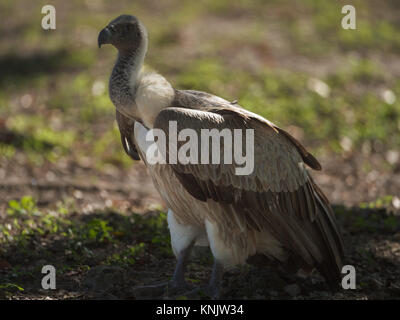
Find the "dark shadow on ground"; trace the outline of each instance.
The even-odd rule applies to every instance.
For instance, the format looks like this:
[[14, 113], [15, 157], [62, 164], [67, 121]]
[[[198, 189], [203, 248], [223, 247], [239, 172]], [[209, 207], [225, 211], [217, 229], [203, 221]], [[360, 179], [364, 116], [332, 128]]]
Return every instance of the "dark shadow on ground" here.
[[[174, 271], [175, 259], [170, 249], [169, 236], [165, 215], [154, 212], [144, 215], [131, 214], [127, 215], [111, 210], [107, 210], [88, 215], [73, 213], [66, 217], [65, 224], [59, 223], [57, 232], [35, 232], [24, 240], [12, 241], [2, 248], [0, 260], [9, 262], [11, 268], [0, 269], [0, 283], [16, 284], [25, 289], [21, 292], [15, 287], [0, 288], [0, 298], [24, 299], [41, 298], [48, 296], [59, 299], [139, 299], [144, 297], [136, 296], [133, 287], [140, 285], [156, 284], [169, 279]], [[353, 299], [358, 298], [381, 299], [400, 299], [400, 268], [399, 239], [400, 217], [388, 213], [383, 209], [365, 209], [336, 206], [335, 210], [344, 234], [346, 249], [346, 263], [355, 266], [357, 273], [357, 290], [330, 291], [317, 272], [313, 273], [308, 279], [301, 280], [291, 275], [285, 275], [270, 267], [263, 268], [251, 266], [246, 266], [227, 271], [224, 280], [223, 298], [236, 299]], [[204, 286], [208, 281], [211, 273], [212, 257], [207, 247], [195, 251], [188, 266], [187, 279], [195, 286]], [[41, 267], [47, 264], [53, 264], [57, 270], [57, 290], [48, 291], [41, 289]], [[163, 298], [162, 296], [144, 298]]]

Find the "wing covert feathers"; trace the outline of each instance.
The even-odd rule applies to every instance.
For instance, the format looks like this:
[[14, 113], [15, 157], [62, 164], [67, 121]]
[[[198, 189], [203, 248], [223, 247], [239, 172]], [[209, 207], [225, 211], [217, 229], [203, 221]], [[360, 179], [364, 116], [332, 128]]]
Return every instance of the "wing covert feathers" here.
[[[334, 214], [326, 198], [306, 170], [303, 161], [316, 170], [321, 168], [317, 160], [310, 154], [289, 134], [262, 118], [255, 118], [250, 114], [237, 109], [211, 106], [200, 110], [177, 108], [167, 108], [160, 112], [155, 121], [154, 126], [168, 133], [168, 121], [177, 121], [179, 131], [185, 128], [195, 129], [200, 137], [200, 130], [217, 128], [254, 129], [254, 172], [247, 176], [234, 175], [234, 166], [223, 164], [170, 164], [177, 178], [190, 195], [201, 201], [217, 203], [225, 209], [221, 210], [208, 210], [206, 218], [219, 226], [221, 233], [234, 234], [245, 230], [268, 231], [292, 254], [292, 258], [305, 269], [316, 266], [331, 285], [337, 284], [340, 278], [343, 256], [343, 247], [341, 237], [335, 221]], [[223, 151], [223, 143], [221, 143], [221, 154]]]

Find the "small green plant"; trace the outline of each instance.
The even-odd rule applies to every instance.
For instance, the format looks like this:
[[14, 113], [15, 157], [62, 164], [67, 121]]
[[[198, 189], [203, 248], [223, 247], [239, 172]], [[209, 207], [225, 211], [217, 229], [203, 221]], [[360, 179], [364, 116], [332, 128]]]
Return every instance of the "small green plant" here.
[[5, 284], [0, 284], [0, 298], [4, 298], [8, 299], [12, 297], [15, 294], [19, 292], [23, 292], [24, 290], [22, 287], [16, 284], [12, 283], [3, 283]]
[[101, 242], [111, 242], [112, 240], [112, 236], [113, 228], [107, 224], [109, 222], [101, 219], [95, 218], [85, 225], [83, 229], [83, 238], [90, 240], [95, 240]]
[[125, 266], [127, 266], [135, 264], [136, 260], [145, 252], [146, 248], [146, 244], [142, 242], [133, 246], [127, 246], [129, 247], [121, 252], [117, 253], [116, 253], [106, 259], [105, 264], [119, 264]]
[[15, 284], [11, 283], [7, 283], [5, 284], [0, 284], [0, 290], [13, 289], [17, 289], [19, 291], [23, 291], [25, 290], [21, 287]]
[[10, 216], [26, 216], [39, 215], [40, 213], [36, 206], [36, 203], [34, 199], [30, 196], [23, 196], [20, 201], [14, 200], [9, 201], [8, 205], [7, 212]]

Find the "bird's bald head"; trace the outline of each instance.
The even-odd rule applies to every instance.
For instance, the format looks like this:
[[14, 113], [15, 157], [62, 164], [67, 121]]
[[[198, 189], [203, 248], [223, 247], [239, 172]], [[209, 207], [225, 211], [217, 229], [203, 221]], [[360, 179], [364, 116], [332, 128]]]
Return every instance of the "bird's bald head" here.
[[147, 33], [145, 28], [139, 21], [135, 16], [127, 15], [121, 15], [115, 19], [110, 22], [99, 34], [98, 38], [98, 42], [99, 48], [104, 44], [111, 44], [116, 47], [119, 51], [123, 53], [125, 52], [136, 51], [136, 49], [143, 47], [144, 41], [147, 45]]

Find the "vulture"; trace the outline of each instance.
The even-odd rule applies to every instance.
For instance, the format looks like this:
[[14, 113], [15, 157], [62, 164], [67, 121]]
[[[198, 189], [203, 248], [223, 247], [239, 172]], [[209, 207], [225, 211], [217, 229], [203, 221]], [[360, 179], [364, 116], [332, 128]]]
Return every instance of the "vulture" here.
[[[332, 209], [326, 197], [314, 181], [306, 167], [321, 171], [320, 163], [291, 135], [266, 119], [239, 106], [236, 101], [232, 102], [205, 92], [175, 89], [161, 74], [142, 70], [148, 46], [148, 35], [145, 27], [135, 16], [121, 15], [109, 23], [98, 35], [98, 45], [112, 44], [119, 52], [109, 80], [109, 96], [116, 108], [116, 117], [124, 150], [132, 159], [144, 162], [155, 186], [168, 207], [167, 221], [170, 231], [172, 248], [177, 261], [172, 279], [162, 284], [145, 286], [151, 290], [168, 290], [168, 293], [184, 290], [190, 292], [190, 286], [186, 283], [184, 273], [191, 250], [195, 245], [209, 246], [214, 259], [210, 282], [204, 290], [210, 298], [220, 298], [223, 273], [226, 268], [255, 261], [262, 265], [274, 265], [280, 269], [303, 275], [317, 269], [331, 287], [338, 287], [344, 258], [342, 238]], [[254, 167], [250, 174], [237, 175], [235, 163], [198, 163], [194, 162], [184, 163], [174, 161], [156, 162], [148, 160], [149, 133], [156, 129], [162, 130], [170, 144], [184, 144], [169, 138], [169, 123], [176, 123], [178, 131], [188, 128], [199, 134], [204, 129], [253, 130], [253, 143]], [[222, 152], [224, 145], [220, 145], [210, 153]], [[171, 160], [171, 152], [168, 145], [166, 155], [167, 160]]]

